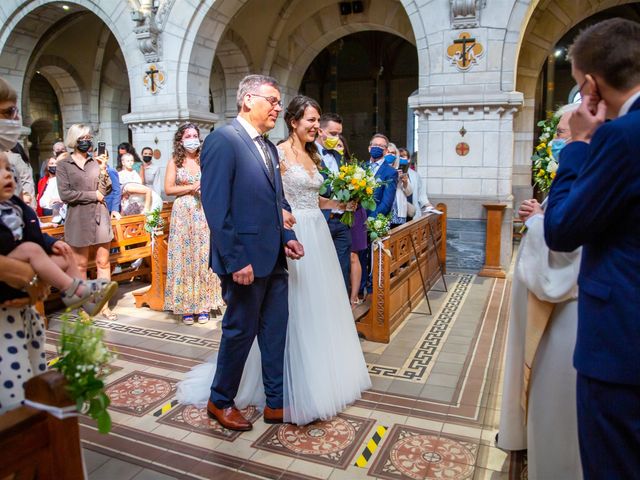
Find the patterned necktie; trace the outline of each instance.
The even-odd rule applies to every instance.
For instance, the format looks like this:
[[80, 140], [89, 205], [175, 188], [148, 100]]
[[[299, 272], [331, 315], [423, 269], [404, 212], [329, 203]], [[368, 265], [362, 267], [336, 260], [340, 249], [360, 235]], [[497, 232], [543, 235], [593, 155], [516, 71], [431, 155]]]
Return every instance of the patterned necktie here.
[[275, 175], [272, 158], [270, 154], [269, 149], [263, 137], [259, 135], [256, 138], [256, 140], [261, 149], [263, 153], [265, 158], [265, 163], [272, 183], [275, 179]]

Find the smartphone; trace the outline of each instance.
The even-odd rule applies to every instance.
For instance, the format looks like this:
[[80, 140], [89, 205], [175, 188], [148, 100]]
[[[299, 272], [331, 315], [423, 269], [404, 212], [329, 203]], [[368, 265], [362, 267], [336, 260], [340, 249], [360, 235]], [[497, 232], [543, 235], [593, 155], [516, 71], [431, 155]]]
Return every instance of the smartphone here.
[[98, 142], [98, 150], [97, 155], [100, 156], [105, 154], [106, 152], [106, 143], [104, 142]]

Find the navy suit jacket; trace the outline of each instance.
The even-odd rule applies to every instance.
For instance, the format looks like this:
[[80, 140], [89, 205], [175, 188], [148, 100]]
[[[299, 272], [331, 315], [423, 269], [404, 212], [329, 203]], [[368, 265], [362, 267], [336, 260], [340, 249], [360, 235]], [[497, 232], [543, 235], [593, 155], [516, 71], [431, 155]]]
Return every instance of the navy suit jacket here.
[[256, 278], [269, 276], [277, 264], [286, 267], [283, 246], [290, 240], [295, 239], [294, 231], [283, 228], [282, 208], [291, 209], [284, 198], [282, 184], [277, 161], [278, 157], [275, 145], [267, 141], [274, 165], [275, 181], [271, 182], [267, 169], [255, 143], [236, 119], [208, 135], [204, 143], [201, 158], [201, 192], [203, 207], [211, 233], [210, 254], [210, 267], [219, 275], [231, 274], [251, 264]]
[[[323, 170], [328, 170], [328, 166], [325, 164], [324, 159], [322, 153], [324, 147], [317, 142], [316, 141], [316, 146], [321, 159], [321, 166]], [[338, 168], [342, 165], [342, 157], [339, 153], [334, 150], [328, 150], [328, 154], [332, 156], [336, 161]], [[321, 209], [322, 212], [326, 220], [329, 220], [331, 209]], [[331, 185], [327, 190], [322, 196], [325, 198], [331, 198]], [[327, 174], [322, 172], [321, 173], [323, 178], [327, 179]]]
[[629, 113], [598, 128], [589, 144], [582, 142], [572, 142], [564, 148], [560, 156], [560, 166], [550, 192], [545, 214], [545, 239], [551, 250], [570, 251], [582, 245], [583, 249], [579, 281], [579, 310], [578, 333], [574, 359], [574, 364], [579, 373], [604, 381], [640, 386], [640, 362], [637, 357], [640, 344], [640, 155], [640, 99], [632, 105]]
[[368, 211], [368, 217], [375, 217], [379, 214], [387, 215], [391, 212], [393, 205], [395, 199], [398, 179], [398, 172], [392, 167], [385, 162], [383, 162], [377, 171], [375, 177], [384, 183], [374, 191], [374, 197], [376, 205], [376, 209], [372, 212]]

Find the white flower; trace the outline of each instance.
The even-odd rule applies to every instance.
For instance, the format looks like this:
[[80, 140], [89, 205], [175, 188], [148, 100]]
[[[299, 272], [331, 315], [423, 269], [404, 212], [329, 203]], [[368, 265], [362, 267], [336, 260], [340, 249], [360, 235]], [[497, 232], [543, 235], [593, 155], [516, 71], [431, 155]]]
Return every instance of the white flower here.
[[383, 226], [381, 221], [379, 220], [375, 220], [373, 223], [373, 225], [375, 229], [379, 229]]
[[547, 172], [554, 173], [556, 172], [558, 168], [558, 164], [556, 161], [552, 160], [550, 160], [547, 167]]

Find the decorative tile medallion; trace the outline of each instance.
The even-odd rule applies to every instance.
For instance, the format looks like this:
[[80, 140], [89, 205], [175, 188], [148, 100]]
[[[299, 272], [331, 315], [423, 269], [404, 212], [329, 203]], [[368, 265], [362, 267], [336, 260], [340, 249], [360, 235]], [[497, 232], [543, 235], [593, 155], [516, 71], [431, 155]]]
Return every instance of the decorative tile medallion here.
[[[229, 430], [223, 427], [215, 420], [208, 417], [206, 408], [200, 408], [190, 405], [180, 405], [174, 409], [168, 414], [159, 419], [158, 423], [166, 424], [178, 428], [229, 441], [233, 441], [241, 435], [241, 432]], [[243, 416], [252, 422], [256, 421], [261, 415], [259, 410], [255, 406], [250, 406], [245, 409], [241, 410]]]
[[343, 414], [341, 414], [328, 421], [320, 421], [304, 426], [299, 426], [288, 424], [274, 426], [269, 429], [252, 445], [256, 448], [290, 456], [295, 456], [311, 462], [323, 464], [345, 470], [352, 462], [353, 458], [373, 425], [374, 420]]
[[106, 392], [111, 401], [110, 408], [116, 411], [137, 416], [142, 416], [149, 412], [162, 403], [169, 400], [175, 393], [177, 380], [137, 371], [135, 371], [113, 382], [107, 387]]
[[478, 447], [477, 443], [454, 436], [444, 436], [437, 432], [430, 431], [402, 425], [394, 425], [382, 449], [379, 453], [369, 472], [370, 475], [391, 480], [402, 479], [414, 479], [418, 480], [443, 478], [459, 480], [468, 479], [473, 477]]

